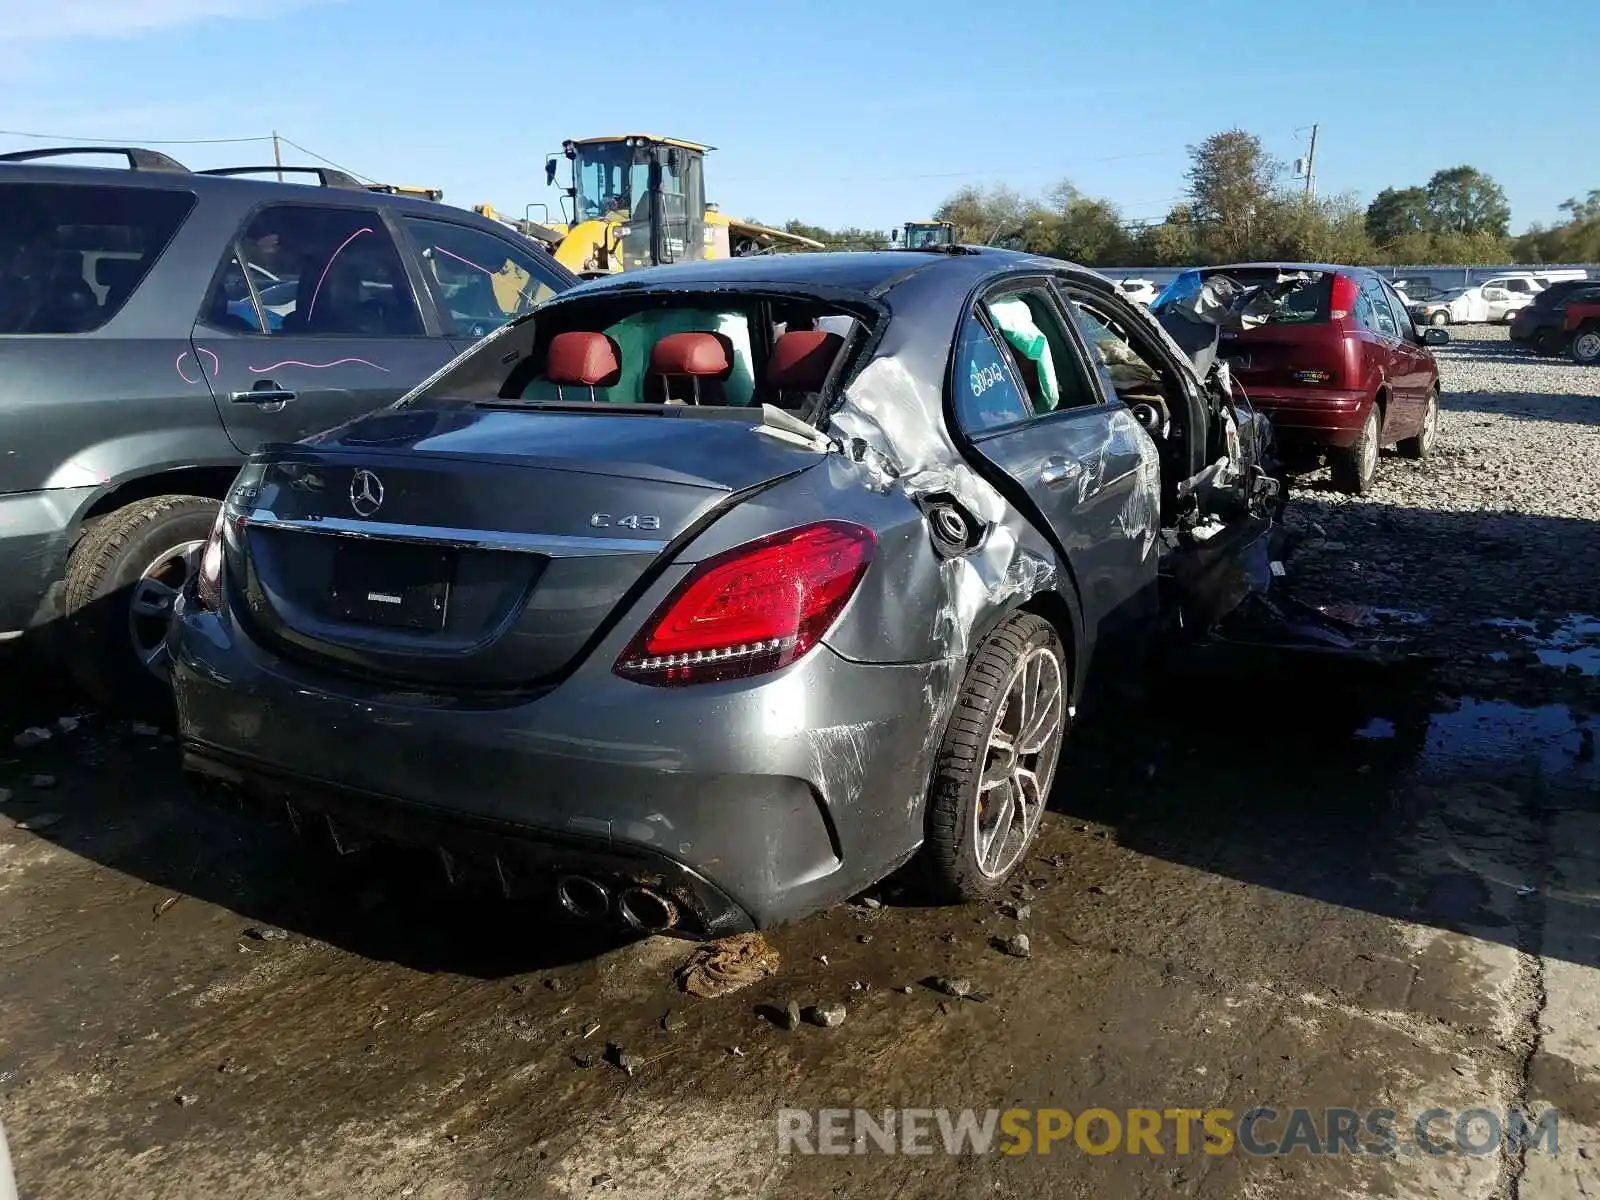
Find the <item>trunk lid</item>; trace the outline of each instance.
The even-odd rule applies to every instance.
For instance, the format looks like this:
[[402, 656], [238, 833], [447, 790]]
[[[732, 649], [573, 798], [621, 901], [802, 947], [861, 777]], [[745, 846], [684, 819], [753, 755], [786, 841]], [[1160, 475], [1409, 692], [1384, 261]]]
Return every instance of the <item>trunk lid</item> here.
[[745, 491], [815, 466], [820, 453], [759, 434], [761, 409], [695, 419], [638, 409], [622, 414], [472, 408], [386, 410], [297, 445], [263, 448], [236, 485], [229, 509], [244, 519], [230, 549], [231, 604], [253, 632], [289, 655], [370, 677], [471, 689], [530, 687], [561, 675], [644, 583], [674, 540], [738, 501]]
[[1218, 355], [1228, 360], [1235, 376], [1248, 392], [1252, 387], [1273, 389], [1310, 387], [1337, 388], [1345, 386], [1345, 331], [1332, 321], [1315, 324], [1291, 325], [1270, 324], [1243, 331], [1222, 331]]

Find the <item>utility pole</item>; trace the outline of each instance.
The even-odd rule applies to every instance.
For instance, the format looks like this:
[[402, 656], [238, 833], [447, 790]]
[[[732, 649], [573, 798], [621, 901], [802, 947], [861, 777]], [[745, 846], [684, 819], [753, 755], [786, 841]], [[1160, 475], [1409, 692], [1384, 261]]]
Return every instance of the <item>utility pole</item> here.
[[1318, 124], [1313, 124], [1311, 131], [1310, 144], [1306, 161], [1305, 180], [1305, 194], [1308, 199], [1314, 198], [1314, 166], [1318, 128]]
[[279, 135], [275, 129], [272, 133], [273, 152], [275, 165], [279, 168], [277, 174], [277, 182], [283, 182], [281, 149]]

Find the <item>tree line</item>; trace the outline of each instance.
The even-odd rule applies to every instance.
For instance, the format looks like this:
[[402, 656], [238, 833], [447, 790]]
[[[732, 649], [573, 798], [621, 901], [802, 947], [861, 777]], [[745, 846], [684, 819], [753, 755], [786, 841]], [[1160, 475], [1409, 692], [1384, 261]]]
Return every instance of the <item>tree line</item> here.
[[[1325, 261], [1358, 264], [1600, 262], [1600, 188], [1560, 205], [1566, 219], [1548, 228], [1536, 225], [1516, 238], [1509, 234], [1510, 211], [1503, 188], [1488, 174], [1468, 164], [1437, 171], [1424, 183], [1383, 190], [1364, 207], [1352, 192], [1316, 197], [1287, 175], [1284, 162], [1266, 152], [1258, 136], [1236, 128], [1215, 134], [1190, 149], [1184, 196], [1159, 222], [1130, 222], [1112, 200], [1087, 195], [1066, 179], [1037, 196], [1007, 186], [963, 187], [945, 199], [931, 215], [954, 224], [957, 241], [1005, 246], [1098, 267], [1179, 266], [1249, 260]], [[784, 227], [837, 249], [869, 249], [888, 245], [888, 231], [853, 228], [830, 230], [792, 219]]]

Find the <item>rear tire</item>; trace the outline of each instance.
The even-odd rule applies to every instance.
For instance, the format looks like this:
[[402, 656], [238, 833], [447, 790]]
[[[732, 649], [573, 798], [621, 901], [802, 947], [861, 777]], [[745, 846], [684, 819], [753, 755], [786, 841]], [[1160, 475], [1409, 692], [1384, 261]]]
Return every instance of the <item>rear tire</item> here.
[[1569, 345], [1568, 352], [1573, 361], [1585, 365], [1592, 365], [1600, 363], [1600, 321], [1585, 325], [1576, 332]]
[[99, 704], [116, 711], [165, 723], [172, 719], [172, 698], [166, 676], [165, 633], [176, 594], [191, 579], [219, 508], [217, 501], [195, 496], [162, 496], [131, 504], [106, 516], [85, 535], [72, 552], [67, 563], [64, 604], [67, 620], [67, 667], [76, 684]]
[[1063, 645], [1053, 625], [1038, 616], [1022, 613], [1009, 618], [984, 640], [972, 657], [934, 769], [923, 857], [931, 890], [939, 901], [956, 902], [990, 898], [1000, 891], [1032, 845], [1047, 805], [1060, 750], [1070, 724], [1070, 677]]
[[1375, 399], [1369, 410], [1369, 414], [1355, 443], [1348, 448], [1337, 452], [1332, 456], [1332, 470], [1334, 483], [1339, 490], [1352, 495], [1361, 495], [1369, 491], [1375, 478], [1381, 432], [1380, 408]]
[[1437, 435], [1440, 394], [1438, 389], [1434, 388], [1429, 393], [1421, 427], [1414, 437], [1402, 440], [1396, 445], [1400, 455], [1413, 460], [1422, 461], [1430, 458]]

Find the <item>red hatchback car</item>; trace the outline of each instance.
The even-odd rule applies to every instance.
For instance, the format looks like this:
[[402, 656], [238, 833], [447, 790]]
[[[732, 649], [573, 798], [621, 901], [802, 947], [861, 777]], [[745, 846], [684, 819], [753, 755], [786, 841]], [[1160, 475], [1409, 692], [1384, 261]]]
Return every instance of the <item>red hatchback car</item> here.
[[1369, 490], [1375, 474], [1380, 447], [1394, 445], [1403, 456], [1421, 460], [1430, 454], [1437, 434], [1440, 389], [1438, 368], [1430, 347], [1449, 342], [1449, 332], [1438, 328], [1416, 329], [1402, 297], [1376, 272], [1367, 268], [1324, 265], [1257, 263], [1188, 270], [1177, 277], [1156, 304], [1196, 289], [1209, 277], [1224, 274], [1248, 288], [1303, 273], [1307, 283], [1285, 295], [1262, 325], [1240, 331], [1223, 330], [1219, 353], [1231, 361], [1234, 377], [1256, 407], [1269, 415], [1282, 447], [1326, 451], [1338, 487], [1355, 495]]

